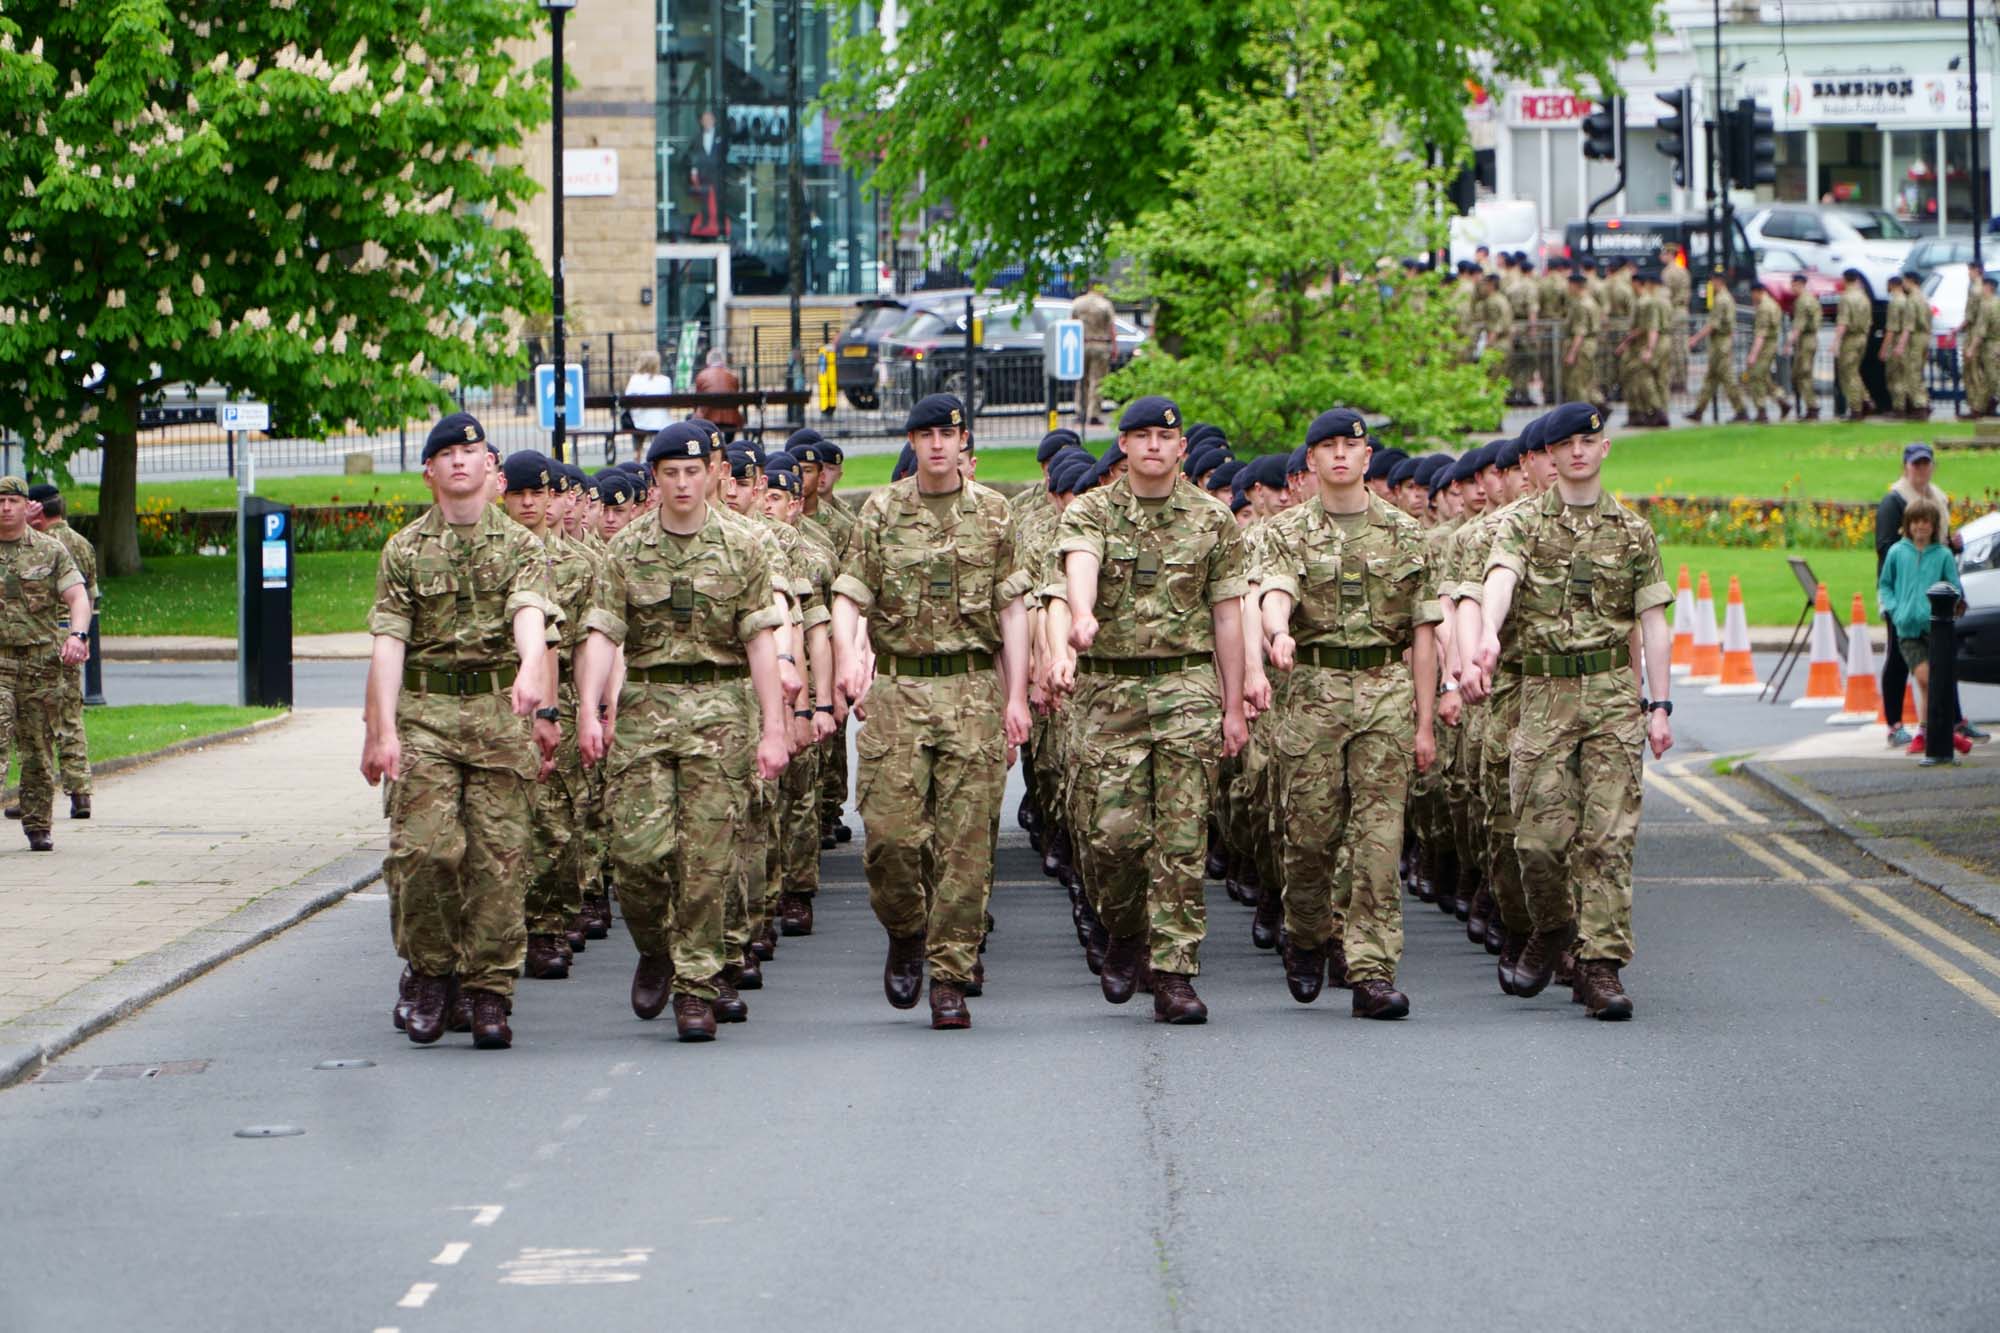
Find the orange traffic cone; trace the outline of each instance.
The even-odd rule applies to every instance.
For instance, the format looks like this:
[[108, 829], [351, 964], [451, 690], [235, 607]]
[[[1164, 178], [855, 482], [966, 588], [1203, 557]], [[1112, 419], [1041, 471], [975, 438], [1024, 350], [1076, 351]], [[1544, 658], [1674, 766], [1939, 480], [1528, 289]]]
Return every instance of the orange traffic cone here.
[[1885, 721], [1870, 637], [1870, 626], [1865, 614], [1863, 594], [1857, 593], [1853, 597], [1844, 701], [1841, 710], [1828, 719], [1830, 724], [1855, 725]]
[[1826, 585], [1821, 582], [1816, 590], [1807, 682], [1804, 694], [1792, 703], [1794, 709], [1839, 709], [1845, 703], [1841, 667], [1834, 631], [1835, 627]]
[[1715, 684], [1720, 681], [1722, 661], [1709, 576], [1704, 571], [1699, 577], [1693, 619], [1693, 650], [1686, 684]]
[[1759, 694], [1765, 687], [1757, 678], [1748, 633], [1747, 620], [1738, 577], [1731, 576], [1728, 589], [1726, 616], [1721, 649], [1721, 676], [1719, 684], [1709, 687], [1704, 693], [1711, 695]]
[[1671, 650], [1671, 674], [1677, 676], [1687, 675], [1693, 662], [1695, 641], [1694, 624], [1696, 611], [1688, 567], [1684, 563], [1679, 569], [1673, 619], [1673, 632]]

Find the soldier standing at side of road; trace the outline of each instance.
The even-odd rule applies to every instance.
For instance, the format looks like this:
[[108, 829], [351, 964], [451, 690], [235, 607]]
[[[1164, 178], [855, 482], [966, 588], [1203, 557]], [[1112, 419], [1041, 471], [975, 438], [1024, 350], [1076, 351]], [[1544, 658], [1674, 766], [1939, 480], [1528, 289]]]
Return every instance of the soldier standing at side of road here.
[[1562, 395], [1570, 399], [1604, 405], [1605, 399], [1599, 380], [1600, 352], [1599, 345], [1603, 331], [1602, 311], [1590, 293], [1588, 275], [1580, 270], [1569, 275], [1565, 324], [1562, 329], [1560, 383]]
[[1957, 332], [1962, 390], [1962, 400], [1958, 415], [1964, 419], [1974, 419], [1985, 414], [1993, 396], [1981, 351], [1981, 318], [1987, 293], [1980, 264], [1967, 263], [1967, 298], [1963, 318]]
[[[906, 418], [906, 439], [916, 458], [916, 475], [876, 491], [863, 506], [833, 586], [835, 674], [839, 690], [867, 715], [856, 744], [860, 763], [857, 782], [871, 904], [889, 939], [882, 985], [892, 1007], [913, 1009], [922, 993], [926, 959], [930, 964], [932, 1028], [946, 1031], [971, 1025], [965, 1002], [982, 943], [1008, 749], [1025, 741], [1029, 732], [1027, 612], [1023, 598], [1031, 576], [1018, 567], [1006, 503], [998, 493], [964, 478], [960, 469], [968, 440], [966, 411], [956, 396], [938, 394], [919, 400]], [[863, 617], [876, 657], [872, 684], [863, 636]]]
[[1706, 323], [1688, 342], [1690, 354], [1705, 342], [1709, 345], [1704, 383], [1695, 405], [1686, 418], [1689, 422], [1699, 424], [1710, 403], [1721, 393], [1726, 395], [1734, 410], [1733, 424], [1750, 422], [1742, 389], [1737, 382], [1733, 358], [1736, 306], [1723, 274], [1718, 270], [1711, 274], [1708, 283], [1708, 315]]
[[1056, 688], [1074, 691], [1082, 782], [1090, 818], [1079, 831], [1089, 846], [1087, 885], [1109, 938], [1100, 976], [1104, 997], [1116, 1005], [1128, 1001], [1150, 954], [1155, 1020], [1175, 1024], [1205, 1023], [1208, 1012], [1191, 986], [1207, 924], [1202, 888], [1209, 818], [1222, 758], [1237, 754], [1247, 741], [1240, 599], [1249, 591], [1242, 534], [1228, 509], [1178, 479], [1185, 442], [1179, 408], [1165, 397], [1147, 396], [1132, 403], [1121, 416], [1119, 442], [1128, 474], [1072, 503], [1062, 516], [1058, 542], [1065, 574], [1050, 635], [1084, 656], [1055, 664]]
[[1816, 360], [1822, 314], [1818, 302], [1809, 292], [1807, 274], [1795, 271], [1790, 280], [1793, 298], [1788, 353], [1791, 359], [1791, 384], [1801, 421], [1815, 421], [1820, 416], [1816, 379]]
[[[65, 667], [60, 676], [59, 711], [55, 740], [61, 788], [69, 798], [71, 819], [90, 819], [93, 786], [83, 714], [82, 670]], [[57, 487], [43, 482], [30, 487], [31, 510], [28, 523], [36, 530], [61, 542], [83, 574], [93, 614], [100, 603], [96, 553], [92, 544], [66, 522], [66, 504]], [[58, 626], [67, 634], [77, 628], [89, 631], [89, 623], [76, 627], [65, 614]]]
[[[1315, 418], [1305, 437], [1319, 493], [1275, 522], [1265, 544], [1259, 605], [1272, 668], [1291, 675], [1275, 743], [1285, 868], [1285, 973], [1290, 994], [1303, 1004], [1316, 999], [1326, 977], [1330, 941], [1337, 946], [1356, 1017], [1393, 1020], [1409, 1013], [1409, 999], [1393, 985], [1404, 942], [1398, 862], [1410, 783], [1436, 761], [1432, 719], [1438, 685], [1434, 625], [1441, 615], [1417, 523], [1369, 495], [1362, 478], [1370, 453], [1362, 417], [1338, 408]], [[1348, 853], [1336, 873], [1335, 855]]]
[[[20, 805], [24, 833], [31, 851], [51, 851], [54, 784], [54, 738], [60, 710], [60, 676], [84, 662], [87, 651], [88, 626], [90, 601], [84, 575], [62, 542], [31, 529], [28, 485], [18, 476], [0, 476], [0, 575], [4, 575], [4, 599], [0, 599], [0, 763], [17, 746], [20, 754]], [[66, 615], [71, 628], [64, 632], [59, 621]]]
[[1631, 327], [1619, 344], [1620, 379], [1625, 388], [1628, 427], [1649, 427], [1666, 425], [1664, 396], [1659, 393], [1665, 378], [1660, 374], [1665, 358], [1663, 337], [1666, 326], [1666, 310], [1649, 275], [1635, 275], [1635, 297]]
[[1891, 274], [1885, 284], [1887, 296], [1884, 337], [1875, 354], [1882, 368], [1889, 395], [1888, 409], [1894, 415], [1909, 418], [1912, 411], [1912, 394], [1906, 373], [1907, 359], [1903, 352], [1912, 327], [1912, 315], [1902, 274]]
[[462, 411], [441, 419], [425, 439], [422, 468], [437, 501], [425, 517], [390, 538], [382, 553], [369, 625], [374, 642], [368, 676], [362, 773], [371, 785], [389, 779], [390, 850], [383, 864], [396, 946], [408, 965], [398, 1018], [414, 1044], [436, 1042], [462, 993], [476, 1047], [502, 1050], [512, 1043], [507, 1013], [526, 949], [525, 908], [531, 850], [531, 785], [555, 760], [555, 735], [529, 722], [553, 691], [546, 680], [547, 634], [554, 616], [543, 551], [533, 535], [488, 503], [493, 463], [480, 422]]
[[[1664, 341], [1669, 351], [1666, 387], [1669, 393], [1685, 391], [1687, 384], [1687, 323], [1690, 309], [1691, 280], [1681, 248], [1671, 244], [1662, 248], [1660, 280], [1669, 316]], [[1668, 395], [1664, 393], [1660, 396], [1664, 403]]]
[[1909, 419], [1916, 422], [1928, 421], [1931, 415], [1930, 396], [1925, 377], [1926, 365], [1933, 342], [1931, 309], [1915, 276], [1905, 276], [1905, 298], [1908, 311], [1905, 339], [1901, 347]]
[[[1558, 472], [1553, 490], [1499, 518], [1484, 582], [1475, 692], [1484, 692], [1500, 660], [1502, 631], [1514, 614], [1522, 685], [1519, 721], [1510, 750], [1510, 796], [1516, 819], [1515, 846], [1534, 931], [1512, 972], [1501, 971], [1502, 989], [1529, 998], [1547, 986], [1563, 953], [1574, 945], [1576, 995], [1592, 1018], [1622, 1021], [1633, 1013], [1619, 973], [1633, 958], [1630, 875], [1641, 804], [1642, 744], [1659, 757], [1671, 746], [1670, 633], [1663, 610], [1672, 599], [1651, 525], [1603, 491], [1601, 469], [1611, 447], [1598, 412], [1585, 403], [1559, 407], [1543, 428]], [[1635, 626], [1640, 630], [1650, 702], [1636, 696], [1629, 641]]]
[[1835, 345], [1837, 380], [1849, 421], [1863, 420], [1875, 406], [1868, 398], [1861, 375], [1861, 367], [1870, 336], [1873, 317], [1872, 297], [1863, 274], [1856, 268], [1843, 272], [1844, 286], [1836, 312]]
[[1084, 374], [1077, 387], [1077, 411], [1079, 430], [1088, 425], [1102, 424], [1100, 393], [1116, 349], [1115, 309], [1101, 283], [1094, 284], [1072, 304], [1071, 316], [1083, 324], [1084, 346]]
[[1775, 400], [1781, 421], [1789, 412], [1789, 400], [1778, 391], [1773, 376], [1782, 330], [1783, 311], [1776, 298], [1767, 287], [1759, 285], [1755, 294], [1751, 345], [1746, 356], [1746, 388], [1748, 400], [1755, 409], [1755, 419], [1761, 425], [1770, 421], [1768, 403]]
[[1511, 365], [1514, 330], [1512, 307], [1501, 289], [1499, 276], [1490, 274], [1481, 278], [1475, 312], [1479, 336], [1483, 341], [1482, 359], [1486, 365], [1489, 377], [1495, 380], [1504, 379]]

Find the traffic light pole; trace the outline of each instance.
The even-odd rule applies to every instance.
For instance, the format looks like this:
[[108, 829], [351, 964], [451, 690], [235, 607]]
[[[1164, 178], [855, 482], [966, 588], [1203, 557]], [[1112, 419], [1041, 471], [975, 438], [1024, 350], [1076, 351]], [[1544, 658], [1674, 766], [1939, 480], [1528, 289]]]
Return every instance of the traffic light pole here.
[[1979, 138], [1977, 41], [1975, 7], [1969, 0], [1966, 11], [1968, 44], [1967, 51], [1969, 82], [1970, 131], [1969, 135], [1970, 161], [1969, 183], [1972, 195], [1972, 260], [1976, 268], [1983, 272], [1982, 236], [1986, 213], [1986, 198], [1980, 183], [1981, 159]]
[[1617, 179], [1609, 190], [1592, 200], [1586, 212], [1586, 220], [1599, 208], [1616, 197], [1624, 190], [1626, 183], [1626, 152], [1625, 99], [1620, 96], [1613, 99], [1612, 108], [1616, 149]]

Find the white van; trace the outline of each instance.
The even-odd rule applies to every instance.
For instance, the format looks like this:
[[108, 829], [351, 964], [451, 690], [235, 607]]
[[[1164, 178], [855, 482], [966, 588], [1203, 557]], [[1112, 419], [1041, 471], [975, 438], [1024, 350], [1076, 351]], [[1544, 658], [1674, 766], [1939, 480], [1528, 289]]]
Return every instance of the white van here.
[[1487, 200], [1477, 203], [1471, 213], [1450, 219], [1450, 261], [1455, 266], [1459, 261], [1476, 259], [1476, 248], [1484, 244], [1493, 253], [1523, 251], [1538, 268], [1542, 257], [1541, 227], [1537, 203], [1527, 200]]

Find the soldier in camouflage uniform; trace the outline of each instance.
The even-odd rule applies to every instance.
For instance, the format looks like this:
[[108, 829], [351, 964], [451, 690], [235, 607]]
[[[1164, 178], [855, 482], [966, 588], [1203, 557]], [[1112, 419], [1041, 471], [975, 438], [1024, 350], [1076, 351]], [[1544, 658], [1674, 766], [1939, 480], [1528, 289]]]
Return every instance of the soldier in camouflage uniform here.
[[[90, 819], [93, 786], [83, 714], [83, 690], [81, 670], [66, 668], [60, 673], [59, 712], [55, 741], [61, 788], [69, 798], [71, 819]], [[84, 577], [93, 615], [100, 602], [96, 555], [93, 546], [65, 521], [66, 505], [57, 487], [44, 483], [30, 487], [30, 498], [36, 507], [28, 519], [32, 528], [61, 542]], [[66, 634], [76, 628], [89, 629], [89, 625], [73, 626], [65, 615], [58, 624]]]
[[1499, 278], [1493, 274], [1481, 279], [1474, 309], [1478, 332], [1485, 346], [1481, 356], [1491, 378], [1504, 379], [1512, 362], [1514, 333], [1514, 322], [1511, 305], [1501, 290]]
[[[1633, 1012], [1619, 975], [1634, 955], [1630, 919], [1632, 853], [1640, 815], [1642, 743], [1657, 757], [1671, 747], [1670, 636], [1663, 609], [1672, 599], [1650, 525], [1603, 490], [1600, 469], [1610, 447], [1598, 412], [1589, 404], [1565, 404], [1542, 427], [1558, 469], [1555, 487], [1539, 499], [1511, 510], [1498, 523], [1482, 591], [1482, 634], [1476, 669], [1489, 681], [1498, 666], [1510, 612], [1519, 616], [1520, 723], [1512, 741], [1510, 783], [1522, 884], [1534, 930], [1514, 967], [1500, 974], [1503, 991], [1530, 997], [1546, 987], [1564, 950], [1574, 944], [1576, 995], [1592, 1018], [1621, 1021]], [[1641, 632], [1650, 704], [1636, 697], [1628, 644], [1635, 625]]]
[[1857, 269], [1848, 269], [1843, 274], [1845, 284], [1837, 306], [1835, 336], [1836, 371], [1838, 384], [1850, 420], [1862, 420], [1875, 406], [1868, 397], [1861, 375], [1861, 368], [1871, 334], [1873, 315], [1872, 302], [1864, 275]]
[[1967, 263], [1968, 293], [1962, 321], [1957, 336], [1963, 393], [1959, 415], [1969, 420], [1984, 415], [1993, 395], [1981, 354], [1981, 318], [1987, 293], [1981, 266], [1976, 263]]
[[[1402, 913], [1397, 868], [1410, 775], [1427, 770], [1436, 759], [1432, 720], [1437, 686], [1434, 625], [1441, 616], [1415, 522], [1369, 495], [1362, 477], [1371, 451], [1360, 414], [1337, 408], [1316, 418], [1305, 437], [1320, 493], [1276, 522], [1266, 542], [1259, 603], [1272, 667], [1291, 674], [1285, 715], [1275, 736], [1285, 869], [1285, 977], [1293, 998], [1305, 1004], [1317, 998], [1332, 961], [1334, 985], [1351, 985], [1355, 1016], [1390, 1020], [1408, 1015], [1408, 998], [1393, 986], [1402, 950]], [[1334, 853], [1344, 848], [1348, 852], [1336, 882]]]
[[1979, 405], [1983, 415], [1991, 405], [1991, 393], [2000, 390], [2000, 291], [1993, 276], [1989, 275], [1979, 283], [1986, 295], [1981, 305], [1978, 345], [1980, 361], [1983, 367], [1989, 398]]
[[1082, 831], [1092, 853], [1086, 878], [1110, 938], [1099, 979], [1106, 999], [1123, 1004], [1136, 989], [1141, 962], [1150, 958], [1156, 1022], [1202, 1023], [1208, 1014], [1192, 987], [1206, 922], [1202, 888], [1207, 827], [1220, 758], [1238, 753], [1246, 742], [1240, 600], [1248, 590], [1242, 536], [1228, 510], [1178, 478], [1185, 445], [1179, 408], [1163, 397], [1147, 396], [1132, 403], [1121, 416], [1119, 442], [1129, 475], [1071, 505], [1063, 514], [1058, 543], [1065, 569], [1063, 599], [1052, 611], [1064, 639], [1085, 657], [1056, 664], [1058, 688], [1075, 690], [1089, 821]]
[[[850, 841], [853, 833], [842, 817], [849, 794], [847, 723], [847, 703], [835, 690], [836, 732], [820, 744], [822, 850]], [[837, 568], [858, 515], [854, 506], [837, 494], [835, 489], [844, 468], [844, 453], [836, 443], [822, 440], [819, 451], [821, 460], [818, 482], [819, 515], [823, 515], [829, 530], [839, 529], [833, 544]]]
[[1746, 390], [1749, 401], [1755, 408], [1756, 419], [1760, 424], [1769, 422], [1768, 402], [1775, 400], [1781, 420], [1789, 413], [1789, 401], [1777, 389], [1773, 376], [1782, 328], [1783, 310], [1769, 289], [1760, 285], [1755, 294], [1751, 345], [1746, 357]]
[[1641, 274], [1634, 278], [1635, 297], [1631, 328], [1619, 344], [1620, 377], [1625, 389], [1628, 427], [1666, 426], [1663, 370], [1665, 366], [1664, 334], [1667, 322], [1667, 311], [1650, 276]]
[[531, 534], [488, 503], [492, 465], [483, 428], [472, 415], [454, 412], [431, 429], [423, 450], [424, 472], [437, 501], [429, 513], [388, 540], [381, 557], [369, 627], [373, 640], [362, 770], [371, 786], [387, 777], [391, 838], [383, 870], [397, 950], [408, 963], [400, 1022], [415, 1044], [437, 1041], [458, 990], [476, 1047], [502, 1050], [512, 1043], [506, 1014], [526, 949], [525, 904], [529, 875], [532, 784], [554, 758], [554, 736], [534, 731], [528, 716], [545, 705], [547, 634], [557, 613], [550, 595], [543, 549]]
[[1911, 415], [1913, 395], [1906, 370], [1908, 361], [1903, 351], [1913, 329], [1913, 314], [1906, 292], [1906, 285], [1901, 274], [1891, 274], [1886, 281], [1887, 305], [1883, 340], [1875, 353], [1882, 366], [1889, 396], [1888, 408], [1893, 413], [1906, 418]]
[[1540, 316], [1540, 296], [1537, 281], [1526, 268], [1524, 255], [1514, 254], [1504, 272], [1501, 288], [1510, 305], [1512, 334], [1507, 372], [1509, 383], [1507, 401], [1510, 405], [1523, 406], [1532, 404], [1531, 383], [1536, 369], [1537, 349], [1533, 331]]
[[[964, 1002], [983, 936], [1008, 746], [1028, 739], [1026, 572], [1018, 568], [1005, 499], [959, 472], [968, 441], [966, 409], [953, 395], [930, 395], [911, 407], [905, 433], [918, 464], [915, 475], [875, 492], [863, 506], [834, 584], [836, 679], [851, 703], [867, 698], [867, 719], [858, 739], [858, 799], [867, 843], [864, 858], [872, 906], [890, 941], [882, 982], [890, 1003], [901, 1010], [916, 1006], [927, 958], [931, 973], [930, 1002], [933, 1029], [961, 1029], [971, 1022]], [[877, 658], [872, 686], [861, 637], [863, 616]]]
[[50, 851], [54, 786], [53, 744], [60, 711], [60, 676], [69, 673], [87, 657], [87, 630], [62, 630], [60, 623], [65, 616], [71, 626], [88, 624], [90, 600], [84, 575], [62, 542], [31, 529], [28, 487], [20, 477], [0, 475], [0, 576], [4, 576], [4, 599], [0, 599], [0, 758], [18, 747], [21, 765], [20, 806], [23, 828], [31, 851]]
[[1603, 403], [1607, 400], [1599, 383], [1600, 347], [1604, 327], [1602, 310], [1590, 292], [1588, 275], [1578, 270], [1568, 277], [1569, 294], [1560, 341], [1561, 353], [1560, 385], [1564, 395], [1575, 400]]
[[1822, 316], [1819, 303], [1808, 291], [1808, 279], [1805, 273], [1797, 272], [1790, 278], [1793, 300], [1788, 351], [1791, 361], [1791, 383], [1801, 421], [1818, 420], [1819, 414], [1815, 366]]
[[1708, 315], [1703, 327], [1689, 339], [1689, 354], [1707, 342], [1707, 360], [1703, 385], [1693, 408], [1685, 417], [1689, 422], [1699, 424], [1710, 403], [1720, 395], [1726, 395], [1734, 411], [1732, 424], [1742, 424], [1750, 421], [1743, 392], [1736, 375], [1733, 352], [1737, 305], [1722, 272], [1711, 273], [1708, 284]]
[[1686, 327], [1690, 309], [1691, 279], [1680, 248], [1674, 244], [1662, 247], [1660, 279], [1668, 315], [1668, 321], [1663, 341], [1668, 350], [1666, 392], [1661, 395], [1663, 402], [1672, 391], [1683, 391], [1687, 383], [1687, 366]]
[[[631, 990], [632, 1009], [643, 1019], [654, 1018], [671, 1003], [681, 1041], [713, 1040], [725, 964], [725, 898], [740, 875], [739, 859], [726, 830], [743, 837], [751, 779], [775, 780], [788, 757], [774, 630], [782, 623], [768, 549], [742, 521], [726, 521], [708, 502], [710, 433], [685, 421], [661, 430], [647, 451], [660, 499], [659, 511], [623, 529], [614, 541], [585, 624], [590, 633], [578, 655], [579, 743], [585, 764], [609, 758], [608, 804], [612, 855], [626, 922], [640, 955]], [[616, 692], [615, 737], [607, 736], [597, 706], [610, 690]]]
[[1906, 335], [1901, 347], [1904, 383], [1908, 404], [1908, 418], [1914, 421], [1928, 421], [1931, 415], [1930, 396], [1925, 377], [1925, 368], [1933, 342], [1931, 311], [1917, 278], [1910, 276], [1905, 278], [1905, 298], [1908, 310]]

